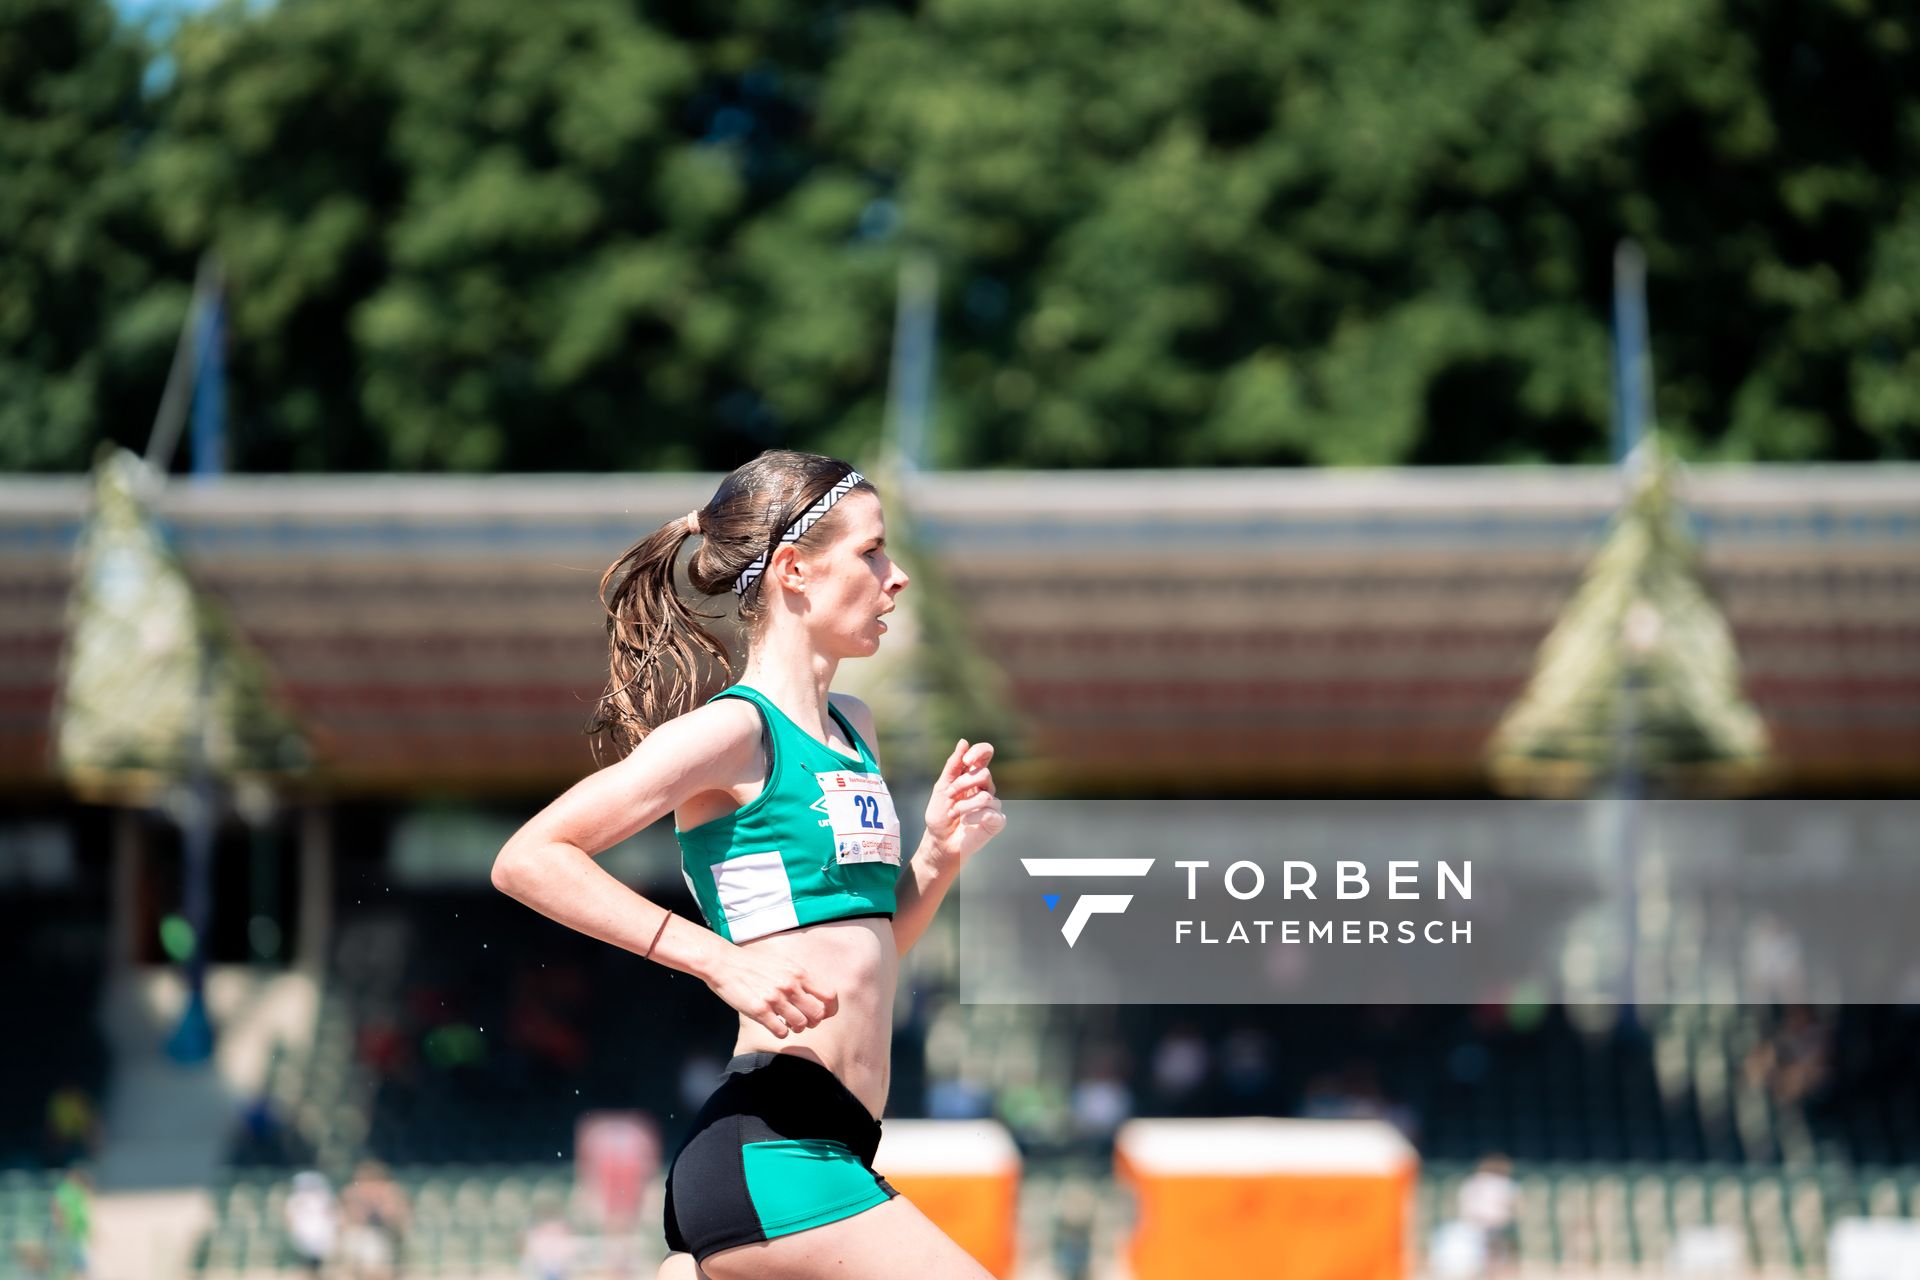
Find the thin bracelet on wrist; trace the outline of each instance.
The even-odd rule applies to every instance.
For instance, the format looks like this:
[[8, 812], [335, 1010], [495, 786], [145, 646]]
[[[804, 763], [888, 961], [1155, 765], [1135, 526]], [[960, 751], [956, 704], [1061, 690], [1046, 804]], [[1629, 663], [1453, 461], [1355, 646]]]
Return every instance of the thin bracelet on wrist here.
[[650, 959], [651, 952], [657, 944], [668, 923], [673, 917], [673, 912], [663, 909], [663, 917], [652, 940], [641, 954], [641, 958]]

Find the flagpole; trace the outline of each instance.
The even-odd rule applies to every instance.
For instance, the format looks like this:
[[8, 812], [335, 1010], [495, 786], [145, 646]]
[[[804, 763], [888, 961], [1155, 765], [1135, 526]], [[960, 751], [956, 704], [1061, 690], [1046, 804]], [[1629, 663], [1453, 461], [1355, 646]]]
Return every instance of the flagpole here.
[[938, 282], [938, 269], [930, 253], [915, 251], [902, 260], [898, 278], [896, 320], [890, 378], [888, 412], [890, 433], [904, 471], [911, 475], [926, 468], [936, 341]]
[[[181, 1020], [167, 1043], [168, 1054], [181, 1063], [203, 1063], [213, 1055], [214, 1031], [204, 995], [213, 909], [212, 888], [218, 829], [226, 795], [213, 770], [210, 739], [215, 715], [213, 687], [215, 656], [205, 622], [196, 612], [192, 634], [198, 672], [195, 721], [183, 832], [184, 864], [182, 913], [189, 929], [193, 949], [185, 961], [187, 997]], [[209, 254], [196, 281], [196, 301], [188, 323], [193, 331], [194, 375], [191, 387], [191, 472], [195, 485], [214, 483], [225, 471], [225, 330], [221, 271]]]
[[[1622, 952], [1618, 991], [1622, 1029], [1636, 1029], [1638, 887], [1644, 783], [1637, 750], [1640, 670], [1632, 627], [1635, 612], [1631, 604], [1621, 632], [1614, 642], [1621, 648], [1619, 709], [1615, 724], [1611, 778], [1615, 815], [1615, 865], [1620, 884]], [[1613, 348], [1615, 382], [1613, 452], [1620, 479], [1622, 507], [1632, 502], [1636, 481], [1647, 461], [1641, 447], [1651, 419], [1645, 255], [1633, 240], [1622, 240], [1614, 251]]]

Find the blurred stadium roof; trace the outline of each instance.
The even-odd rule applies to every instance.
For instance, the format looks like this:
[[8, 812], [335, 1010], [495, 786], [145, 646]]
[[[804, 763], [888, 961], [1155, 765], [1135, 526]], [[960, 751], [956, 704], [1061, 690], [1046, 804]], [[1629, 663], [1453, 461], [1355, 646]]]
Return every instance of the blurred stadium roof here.
[[[1027, 723], [1032, 756], [1008, 771], [1046, 790], [1479, 790], [1486, 739], [1526, 682], [1536, 649], [1569, 598], [1619, 501], [1618, 475], [1606, 469], [939, 474], [916, 478], [908, 494], [921, 542], [957, 595], [979, 651], [1000, 665]], [[334, 477], [235, 477], [169, 487], [157, 510], [197, 583], [219, 598], [268, 667], [315, 750], [313, 785], [331, 793], [554, 786], [592, 768], [582, 728], [604, 678], [604, 635], [595, 591], [601, 570], [636, 537], [709, 497], [714, 476]], [[1682, 488], [1708, 583], [1733, 627], [1752, 702], [1765, 720], [1788, 788], [1887, 791], [1920, 783], [1920, 467], [1697, 468]], [[76, 543], [89, 492], [84, 478], [1, 477], [0, 495], [0, 788], [53, 791], [48, 736]]]

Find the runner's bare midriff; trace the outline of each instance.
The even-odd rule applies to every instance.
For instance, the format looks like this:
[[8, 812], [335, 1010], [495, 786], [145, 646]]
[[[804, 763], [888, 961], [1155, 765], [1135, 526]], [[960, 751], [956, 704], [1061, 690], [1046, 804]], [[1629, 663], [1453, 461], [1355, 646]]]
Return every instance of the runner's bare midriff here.
[[767, 1050], [810, 1057], [828, 1068], [877, 1120], [883, 1114], [889, 1081], [892, 1018], [898, 963], [892, 920], [868, 917], [805, 926], [740, 944], [781, 954], [803, 967], [816, 984], [824, 983], [838, 994], [837, 1010], [819, 1024], [782, 1039], [758, 1023], [742, 1014], [734, 1054]]

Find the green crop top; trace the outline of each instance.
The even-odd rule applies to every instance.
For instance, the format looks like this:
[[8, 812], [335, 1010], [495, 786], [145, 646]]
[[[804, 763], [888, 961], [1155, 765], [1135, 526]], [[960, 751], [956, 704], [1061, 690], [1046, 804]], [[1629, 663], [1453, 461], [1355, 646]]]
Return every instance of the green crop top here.
[[858, 760], [845, 756], [805, 732], [758, 690], [737, 684], [713, 696], [745, 698], [759, 708], [767, 730], [768, 776], [763, 792], [737, 811], [675, 834], [682, 851], [682, 873], [709, 926], [736, 944], [799, 926], [866, 915], [892, 915], [902, 860], [900, 826], [891, 796], [868, 747], [836, 707], [829, 710], [858, 750]]

